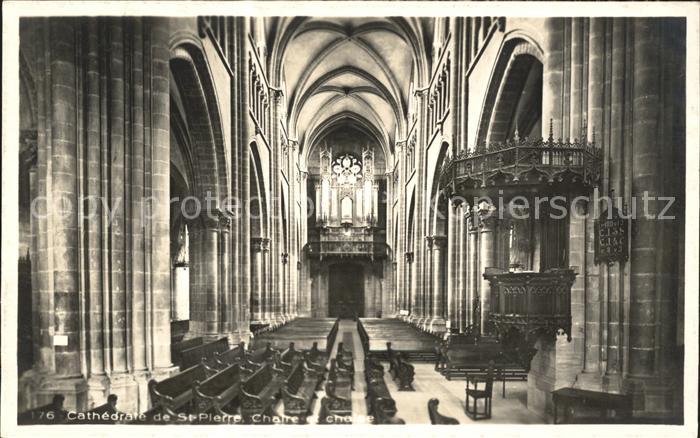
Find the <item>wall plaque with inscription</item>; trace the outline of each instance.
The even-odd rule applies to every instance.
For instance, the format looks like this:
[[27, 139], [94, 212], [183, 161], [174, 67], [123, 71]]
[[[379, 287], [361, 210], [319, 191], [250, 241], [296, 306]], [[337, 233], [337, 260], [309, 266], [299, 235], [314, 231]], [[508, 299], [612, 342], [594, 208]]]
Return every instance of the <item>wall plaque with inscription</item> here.
[[617, 208], [613, 208], [612, 211], [604, 210], [595, 222], [595, 255], [594, 260], [596, 264], [605, 263], [624, 262], [628, 260], [628, 231], [629, 219], [623, 218], [620, 212]]

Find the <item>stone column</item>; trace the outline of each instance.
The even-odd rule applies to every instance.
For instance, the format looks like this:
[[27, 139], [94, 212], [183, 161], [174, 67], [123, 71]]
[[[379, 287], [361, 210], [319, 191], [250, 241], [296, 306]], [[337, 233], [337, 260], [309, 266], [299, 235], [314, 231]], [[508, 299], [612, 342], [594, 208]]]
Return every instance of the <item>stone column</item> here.
[[288, 224], [290, 233], [289, 248], [288, 283], [290, 299], [289, 308], [289, 316], [292, 320], [297, 317], [298, 297], [299, 271], [296, 266], [300, 260], [300, 253], [301, 249], [298, 244], [301, 240], [301, 236], [298, 235], [299, 231], [297, 224], [305, 219], [298, 217], [299, 211], [297, 206], [299, 195], [299, 187], [301, 180], [297, 167], [298, 153], [298, 143], [293, 140], [288, 140], [290, 150], [288, 162], [288, 171], [289, 179], [291, 183], [289, 188], [290, 198], [288, 210], [289, 214]]
[[309, 271], [309, 264], [305, 254], [305, 245], [307, 241], [308, 232], [306, 228], [307, 224], [309, 194], [307, 192], [307, 186], [308, 172], [303, 170], [299, 170], [300, 185], [299, 189], [301, 209], [301, 215], [300, 219], [301, 223], [301, 233], [300, 237], [299, 260], [298, 268], [299, 272], [299, 280], [297, 290], [297, 304], [298, 308], [297, 312], [298, 316], [302, 316], [306, 317], [310, 316], [310, 300], [311, 292], [308, 273]]
[[480, 315], [474, 315], [480, 319], [481, 335], [487, 334], [487, 329], [488, 317], [490, 312], [491, 292], [490, 282], [483, 277], [486, 268], [494, 267], [495, 259], [495, 232], [497, 221], [495, 207], [483, 204], [478, 207], [479, 235], [479, 267], [478, 278], [480, 278], [479, 290], [480, 306]]
[[263, 303], [264, 298], [263, 291], [263, 241], [266, 239], [259, 237], [251, 238], [251, 270], [250, 274], [251, 282], [251, 322], [258, 324], [262, 323], [264, 318]]
[[271, 267], [270, 238], [264, 238], [261, 242], [261, 259], [260, 270], [262, 304], [261, 304], [263, 315], [263, 321], [273, 325], [277, 322], [274, 319], [274, 305], [272, 301], [273, 298], [270, 265]]
[[[564, 26], [566, 18], [556, 17], [545, 19], [545, 33], [546, 37], [544, 50], [545, 54], [545, 58], [543, 69], [542, 120], [545, 121], [552, 119], [552, 129], [554, 138], [561, 138], [563, 134], [562, 120], [563, 116], [562, 111], [562, 97], [564, 78], [564, 60], [563, 49], [565, 37]], [[543, 123], [542, 130], [543, 130], [542, 137], [546, 139], [549, 135], [549, 127], [547, 123]]]
[[467, 222], [468, 236], [469, 242], [467, 248], [467, 295], [466, 310], [467, 308], [466, 326], [480, 324], [480, 317], [476, 310], [480, 305], [479, 293], [480, 275], [478, 275], [479, 261], [479, 252], [478, 239], [479, 235], [478, 218], [475, 207], [469, 207], [465, 217]]
[[126, 19], [96, 19], [53, 18], [38, 19], [36, 72], [37, 163], [34, 196], [42, 197], [33, 220], [32, 276], [36, 352], [34, 369], [19, 380], [19, 410], [49, 402], [55, 393], [66, 395], [65, 408], [83, 411], [103, 401], [108, 393], [119, 394], [127, 411], [147, 408], [136, 386], [144, 388], [146, 372], [158, 378], [170, 372], [170, 322], [169, 161], [169, 138], [168, 21], [164, 19], [130, 19], [126, 33]]
[[219, 302], [220, 294], [219, 271], [219, 241], [220, 243], [218, 211], [215, 218], [207, 218], [202, 225], [203, 229], [200, 235], [202, 240], [200, 248], [200, 261], [197, 262], [197, 267], [202, 274], [201, 279], [199, 295], [203, 308], [200, 314], [204, 319], [198, 322], [200, 327], [200, 333], [209, 339], [213, 340], [217, 338], [219, 334]]
[[446, 312], [447, 318], [451, 323], [451, 327], [457, 328], [459, 311], [458, 302], [460, 278], [459, 273], [460, 247], [459, 243], [461, 237], [459, 233], [461, 204], [457, 203], [451, 203], [448, 207], [448, 233], [447, 256], [447, 283]]
[[282, 253], [288, 249], [284, 247], [283, 234], [283, 217], [286, 213], [282, 209], [281, 173], [284, 147], [281, 126], [278, 122], [283, 111], [282, 106], [283, 102], [281, 90], [269, 89], [270, 103], [268, 116], [271, 122], [268, 138], [272, 147], [271, 164], [271, 190], [272, 196], [270, 204], [272, 208], [270, 215], [270, 221], [269, 262], [269, 280], [268, 290], [270, 298], [270, 320], [273, 325], [281, 325], [284, 321], [284, 308], [286, 291], [283, 267], [281, 263]]
[[[626, 82], [628, 73], [625, 60], [626, 48], [626, 18], [612, 18], [612, 38], [610, 102], [610, 114], [608, 172], [608, 190], [613, 190], [615, 197], [624, 196], [624, 151], [626, 146], [625, 137], [626, 132], [625, 121], [625, 106]], [[607, 267], [607, 297], [605, 317], [607, 321], [606, 340], [606, 374], [614, 383], [618, 389], [622, 370], [622, 344], [623, 336], [622, 319], [623, 297], [624, 291], [622, 287], [624, 266], [619, 263], [615, 263]]]
[[[91, 20], [88, 24], [87, 42], [86, 103], [86, 141], [87, 145], [86, 162], [86, 178], [94, 182], [88, 185], [86, 194], [92, 198], [90, 210], [95, 212], [96, 216], [87, 223], [87, 243], [89, 254], [87, 286], [87, 292], [89, 299], [88, 319], [91, 327], [88, 333], [90, 375], [92, 386], [102, 390], [106, 385], [106, 352], [103, 337], [106, 323], [103, 284], [105, 274], [102, 269], [103, 252], [100, 248], [103, 236], [102, 231], [102, 208], [101, 159], [102, 153], [100, 146], [101, 138], [100, 115], [100, 38], [98, 20]], [[36, 262], [36, 257], [32, 256], [32, 263]]]
[[463, 202], [459, 206], [456, 212], [458, 226], [456, 231], [457, 235], [457, 245], [456, 270], [457, 280], [454, 300], [455, 306], [456, 328], [459, 333], [463, 333], [466, 326], [466, 308], [469, 302], [466, 295], [467, 291], [467, 273], [466, 264], [468, 263], [467, 252], [467, 248], [468, 238], [464, 211], [467, 204]]
[[[421, 241], [427, 234], [425, 215], [426, 214], [425, 197], [418, 195], [416, 199], [414, 214], [414, 242], [415, 248], [410, 248], [415, 252], [413, 265], [414, 289], [417, 296], [415, 311], [419, 324], [425, 321], [424, 304], [426, 289], [429, 285], [430, 259], [426, 245]], [[416, 167], [422, 169], [426, 161], [425, 147], [426, 143], [428, 118], [428, 107], [427, 103], [428, 89], [415, 92], [416, 103], [417, 125], [416, 143], [415, 147], [417, 156]], [[421, 191], [425, 189], [425, 177], [423, 172], [417, 172], [417, 193], [426, 193]]]
[[414, 290], [415, 283], [413, 270], [414, 252], [405, 252], [405, 262], [406, 266], [405, 273], [406, 279], [404, 283], [405, 287], [404, 298], [409, 315], [409, 320], [413, 322], [416, 303], [416, 297]]
[[283, 288], [282, 293], [282, 317], [285, 322], [291, 319], [290, 307], [291, 301], [288, 276], [289, 274], [289, 254], [285, 252], [280, 255], [281, 270]]
[[115, 18], [108, 21], [110, 59], [109, 64], [110, 73], [108, 114], [111, 128], [109, 134], [109, 144], [111, 159], [109, 163], [110, 171], [109, 185], [110, 205], [113, 216], [110, 221], [111, 264], [109, 272], [111, 287], [111, 302], [112, 374], [123, 374], [127, 372], [126, 313], [126, 279], [125, 273], [126, 263], [125, 242], [126, 226], [125, 209], [120, 207], [125, 198], [125, 182], [124, 178], [125, 158], [125, 107], [124, 36], [122, 26], [119, 19]]
[[430, 330], [434, 332], [440, 332], [445, 330], [445, 266], [444, 254], [447, 241], [447, 236], [433, 236], [432, 240], [433, 272], [432, 304], [430, 326]]
[[[598, 139], [602, 139], [605, 80], [605, 36], [606, 18], [590, 18], [589, 42], [588, 105], [588, 131], [587, 138], [593, 140], [597, 131]], [[591, 282], [589, 289], [591, 293], [587, 293], [585, 313], [586, 317], [585, 336], [585, 354], [584, 371], [594, 373], [600, 371], [600, 338], [601, 326], [600, 322], [601, 314], [600, 310], [601, 304], [599, 291], [603, 284], [599, 276], [590, 276], [587, 282]], [[590, 274], [599, 268], [589, 265], [586, 272]], [[600, 269], [602, 273], [606, 267], [602, 265]]]
[[423, 279], [419, 292], [420, 296], [419, 303], [419, 310], [420, 320], [418, 321], [418, 325], [426, 329], [431, 318], [432, 302], [433, 276], [433, 258], [432, 254], [433, 246], [433, 240], [432, 236], [425, 236], [425, 253]]
[[[146, 301], [147, 285], [145, 281], [145, 230], [146, 223], [143, 213], [144, 209], [143, 194], [146, 186], [144, 138], [145, 138], [144, 85], [143, 75], [138, 73], [144, 71], [144, 23], [142, 18], [134, 18], [131, 36], [127, 35], [127, 43], [132, 43], [131, 52], [132, 56], [131, 67], [132, 74], [130, 92], [126, 96], [132, 100], [130, 111], [131, 150], [129, 167], [130, 171], [130, 181], [128, 185], [130, 201], [131, 238], [129, 243], [130, 261], [129, 283], [131, 294], [128, 304], [131, 314], [130, 338], [132, 353], [131, 359], [133, 371], [141, 382], [146, 383], [147, 374], [147, 357], [146, 340], [149, 331], [146, 325]], [[144, 390], [143, 402], [146, 399]]]
[[219, 273], [220, 283], [220, 325], [219, 334], [223, 336], [229, 336], [229, 340], [232, 344], [237, 340], [232, 336], [233, 316], [233, 297], [230, 279], [231, 275], [231, 260], [230, 256], [231, 242], [231, 217], [226, 213], [221, 213], [219, 218], [220, 232], [220, 242], [219, 247], [220, 251], [220, 255], [219, 259], [220, 263]]
[[584, 18], [581, 17], [571, 18], [571, 71], [570, 86], [571, 90], [570, 94], [571, 98], [569, 113], [570, 126], [569, 131], [566, 136], [571, 139], [582, 139], [583, 116], [585, 113], [583, 106], [584, 99], [582, 85], [583, 87], [583, 57], [584, 43], [583, 39], [584, 33]]
[[[661, 31], [659, 19], [634, 19], [634, 41], [635, 53], [633, 69], [634, 77], [633, 101], [635, 116], [633, 127], [634, 146], [633, 163], [633, 195], [640, 199], [647, 194], [651, 197], [663, 196], [659, 188], [659, 161], [661, 157], [659, 123], [661, 116], [660, 75], [663, 49], [660, 44], [660, 36]], [[657, 267], [656, 254], [658, 249], [656, 236], [659, 230], [653, 217], [659, 213], [657, 202], [650, 201], [648, 210], [649, 218], [638, 214], [635, 224], [635, 231], [631, 244], [631, 266], [630, 317], [629, 330], [630, 336], [629, 357], [630, 361], [629, 372], [632, 377], [646, 377], [654, 375], [658, 371], [655, 355], [660, 340], [656, 338], [657, 331], [658, 293], [656, 289]]]
[[[251, 199], [251, 187], [250, 144], [254, 137], [255, 128], [249, 115], [252, 97], [249, 92], [250, 73], [249, 69], [250, 53], [248, 46], [247, 39], [250, 32], [250, 17], [239, 17], [234, 19], [235, 36], [233, 41], [236, 46], [236, 63], [238, 76], [236, 92], [238, 96], [237, 116], [235, 119], [238, 123], [238, 145], [240, 153], [240, 198], [244, 203]], [[249, 211], [245, 210], [241, 216], [239, 257], [240, 263], [239, 267], [241, 274], [239, 278], [238, 291], [240, 306], [238, 327], [240, 332], [239, 337], [247, 340], [250, 333], [250, 318], [256, 319], [252, 316], [251, 296], [260, 290], [260, 284], [257, 289], [252, 287], [252, 271], [256, 268], [251, 259], [254, 255], [249, 216]]]

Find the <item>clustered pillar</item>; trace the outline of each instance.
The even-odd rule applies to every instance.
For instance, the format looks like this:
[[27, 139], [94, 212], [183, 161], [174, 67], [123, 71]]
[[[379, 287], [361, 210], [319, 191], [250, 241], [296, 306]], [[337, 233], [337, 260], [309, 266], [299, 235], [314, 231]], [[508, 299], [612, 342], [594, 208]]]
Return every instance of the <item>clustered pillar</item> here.
[[65, 408], [81, 410], [103, 400], [111, 392], [121, 397], [120, 409], [132, 412], [147, 409], [146, 379], [159, 378], [172, 372], [170, 353], [170, 316], [169, 149], [169, 24], [165, 18], [49, 18], [37, 27], [40, 37], [36, 41], [37, 83], [37, 149], [36, 192], [31, 195], [47, 201], [37, 203], [32, 272], [37, 331], [35, 367], [20, 378], [19, 409], [50, 402], [56, 392], [66, 396]]

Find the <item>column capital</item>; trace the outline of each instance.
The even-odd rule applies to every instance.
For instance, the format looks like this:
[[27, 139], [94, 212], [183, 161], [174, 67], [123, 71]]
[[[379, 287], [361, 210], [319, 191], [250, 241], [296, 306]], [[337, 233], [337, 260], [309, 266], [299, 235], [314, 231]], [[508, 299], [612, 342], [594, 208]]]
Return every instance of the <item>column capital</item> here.
[[[203, 229], [214, 231], [219, 231], [223, 227], [222, 220], [225, 217], [223, 212], [217, 207], [210, 210], [200, 212], [199, 217], [193, 220], [194, 223], [198, 219]], [[230, 226], [230, 218], [225, 218], [229, 221]]]
[[285, 265], [288, 263], [289, 258], [289, 254], [285, 252], [286, 253], [281, 253], [281, 262], [284, 266]]
[[261, 237], [251, 237], [251, 250], [254, 252], [265, 252], [269, 250], [269, 238]]
[[225, 211], [219, 211], [219, 217], [218, 217], [220, 228], [224, 231], [230, 231], [230, 229], [232, 222], [232, 216], [231, 212]]
[[271, 96], [272, 99], [276, 102], [281, 99], [284, 95], [283, 91], [281, 89], [277, 88], [269, 87], [269, 92]]
[[465, 204], [465, 199], [459, 196], [457, 196], [450, 199], [448, 198], [452, 207], [456, 209], [457, 208], [458, 208], [464, 204]]
[[405, 261], [408, 263], [413, 263], [414, 259], [414, 253], [412, 252], [407, 252], [403, 255], [405, 255]]
[[437, 236], [432, 236], [433, 246], [434, 249], [441, 249], [445, 247], [447, 242], [447, 236], [441, 235], [435, 235]]
[[426, 87], [426, 88], [414, 90], [414, 96], [417, 98], [422, 98], [428, 95], [430, 89], [428, 88], [430, 87]]
[[491, 204], [483, 202], [478, 205], [474, 207], [475, 212], [478, 223], [478, 227], [484, 231], [488, 231], [493, 230], [498, 220], [497, 211], [496, 207]]

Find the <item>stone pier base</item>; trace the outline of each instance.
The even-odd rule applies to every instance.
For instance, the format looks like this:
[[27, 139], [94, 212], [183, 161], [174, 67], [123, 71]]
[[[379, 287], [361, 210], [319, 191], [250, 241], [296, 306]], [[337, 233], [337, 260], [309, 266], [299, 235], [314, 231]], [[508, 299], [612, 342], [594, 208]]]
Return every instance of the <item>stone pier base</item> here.
[[179, 367], [169, 367], [152, 371], [144, 371], [111, 375], [93, 376], [88, 379], [81, 378], [63, 378], [48, 374], [42, 374], [32, 370], [25, 372], [18, 381], [18, 413], [50, 403], [56, 394], [61, 394], [65, 397], [64, 408], [70, 411], [83, 412], [105, 403], [108, 395], [115, 394], [118, 398], [117, 406], [120, 411], [127, 413], [141, 413], [151, 408], [148, 391], [148, 380], [153, 379], [159, 381], [179, 372]]
[[543, 418], [551, 419], [553, 415], [551, 392], [560, 388], [573, 386], [577, 373], [581, 368], [579, 355], [574, 353], [574, 342], [568, 342], [566, 334], [559, 334], [555, 342], [542, 336], [535, 344], [537, 352], [532, 361], [528, 381], [527, 407]]

